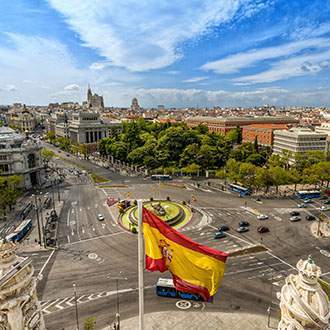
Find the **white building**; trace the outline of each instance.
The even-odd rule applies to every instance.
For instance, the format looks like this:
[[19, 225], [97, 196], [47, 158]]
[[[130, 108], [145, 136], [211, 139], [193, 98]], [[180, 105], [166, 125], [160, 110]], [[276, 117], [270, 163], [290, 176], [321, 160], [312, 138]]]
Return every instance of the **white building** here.
[[17, 133], [12, 129], [8, 127], [0, 127], [0, 176], [18, 175], [22, 176], [21, 187], [28, 189], [36, 185], [42, 184], [44, 175], [44, 168], [41, 155], [41, 145], [29, 139], [27, 139], [21, 134]]
[[275, 130], [274, 132], [273, 153], [281, 155], [285, 151], [289, 151], [293, 156], [293, 160], [295, 155], [301, 153], [299, 154], [309, 151], [327, 151], [327, 134], [315, 132], [307, 128], [292, 128], [288, 130]]

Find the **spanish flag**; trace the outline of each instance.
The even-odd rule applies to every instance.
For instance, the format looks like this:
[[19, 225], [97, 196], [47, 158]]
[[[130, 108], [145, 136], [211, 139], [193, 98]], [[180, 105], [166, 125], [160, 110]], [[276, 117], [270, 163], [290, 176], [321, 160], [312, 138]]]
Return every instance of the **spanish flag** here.
[[184, 292], [197, 293], [206, 301], [216, 293], [223, 276], [225, 268], [225, 264], [228, 254], [224, 252], [213, 249], [195, 242], [177, 231], [160, 219], [150, 211], [143, 207], [143, 228], [145, 243], [146, 265], [146, 270], [163, 272], [169, 270], [173, 277], [173, 281], [176, 289]]

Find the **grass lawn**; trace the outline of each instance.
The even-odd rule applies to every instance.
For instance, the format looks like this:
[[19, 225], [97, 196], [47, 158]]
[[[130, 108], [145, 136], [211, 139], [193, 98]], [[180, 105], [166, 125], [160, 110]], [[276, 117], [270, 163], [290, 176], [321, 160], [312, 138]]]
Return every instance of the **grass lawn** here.
[[96, 183], [100, 183], [106, 182], [110, 181], [106, 178], [102, 176], [98, 175], [94, 173], [93, 173], [90, 175], [91, 177], [95, 184]]

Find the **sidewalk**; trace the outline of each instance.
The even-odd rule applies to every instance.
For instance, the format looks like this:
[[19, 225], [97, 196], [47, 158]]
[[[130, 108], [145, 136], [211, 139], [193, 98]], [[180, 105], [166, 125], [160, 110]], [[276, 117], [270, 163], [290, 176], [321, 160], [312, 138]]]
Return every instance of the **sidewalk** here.
[[[149, 330], [202, 330], [206, 329], [211, 330], [243, 330], [263, 330], [268, 329], [267, 324], [267, 315], [259, 315], [243, 313], [224, 313], [220, 312], [216, 313], [208, 312], [177, 312], [169, 311], [167, 312], [159, 312], [146, 314], [144, 320], [144, 329]], [[135, 317], [121, 321], [121, 330], [131, 330], [138, 329], [138, 317]], [[272, 318], [270, 324], [272, 329], [277, 329], [277, 324], [278, 320]], [[109, 330], [109, 327], [102, 329], [105, 330]]]
[[[311, 231], [314, 236], [319, 238], [323, 238], [330, 237], [330, 223], [329, 219], [327, 219], [319, 223], [318, 221], [313, 222], [311, 226]], [[319, 237], [318, 235], [319, 232]]]

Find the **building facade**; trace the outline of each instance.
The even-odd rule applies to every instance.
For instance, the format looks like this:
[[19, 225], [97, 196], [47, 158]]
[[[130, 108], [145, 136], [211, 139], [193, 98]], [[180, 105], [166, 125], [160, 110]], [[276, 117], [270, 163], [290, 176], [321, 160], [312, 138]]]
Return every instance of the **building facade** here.
[[0, 175], [5, 176], [14, 175], [18, 175], [22, 177], [21, 184], [22, 188], [29, 189], [35, 186], [43, 183], [45, 174], [44, 171], [44, 167], [41, 155], [42, 146], [38, 143], [26, 138], [21, 134], [16, 133], [14, 130], [8, 127], [0, 127]]
[[238, 127], [240, 128], [246, 126], [254, 124], [290, 124], [295, 125], [299, 123], [299, 121], [293, 118], [287, 117], [264, 116], [254, 117], [210, 117], [199, 116], [195, 117], [191, 117], [186, 119], [185, 121], [188, 127], [192, 128], [202, 124], [207, 126], [210, 132], [215, 132], [220, 133], [225, 135], [231, 130]]
[[36, 118], [32, 112], [28, 111], [24, 105], [19, 104], [15, 104], [12, 109], [8, 112], [8, 124], [16, 127], [22, 131], [25, 132], [32, 132], [35, 128], [37, 124], [37, 122]]
[[242, 131], [242, 141], [245, 142], [254, 142], [256, 138], [259, 144], [267, 146], [272, 146], [273, 144], [273, 140], [274, 130], [279, 129], [287, 129], [289, 125], [285, 124], [251, 124], [253, 125], [243, 126]]
[[104, 110], [104, 103], [103, 96], [99, 95], [95, 93], [93, 94], [90, 87], [88, 87], [87, 94], [87, 101], [83, 103], [84, 108], [88, 109], [89, 110], [93, 110], [103, 112]]
[[294, 156], [298, 154], [302, 154], [308, 151], [321, 151], [325, 152], [327, 147], [327, 134], [323, 133], [318, 133], [311, 130], [307, 128], [292, 128], [288, 130], [275, 130], [274, 134], [273, 153], [281, 155], [285, 151], [289, 151], [292, 155], [291, 161], [294, 161]]
[[140, 108], [137, 98], [133, 98], [132, 101], [131, 106], [131, 110], [135, 112], [141, 111], [139, 110], [142, 108]]

